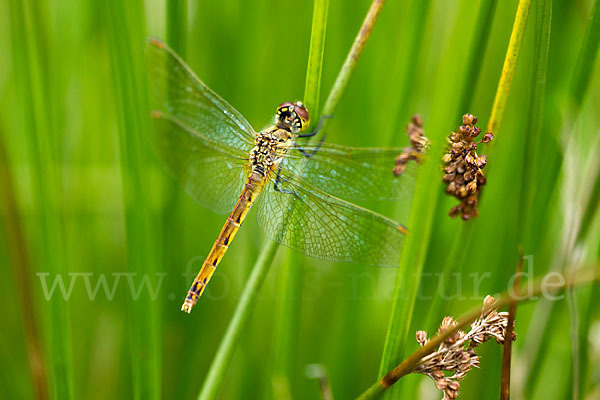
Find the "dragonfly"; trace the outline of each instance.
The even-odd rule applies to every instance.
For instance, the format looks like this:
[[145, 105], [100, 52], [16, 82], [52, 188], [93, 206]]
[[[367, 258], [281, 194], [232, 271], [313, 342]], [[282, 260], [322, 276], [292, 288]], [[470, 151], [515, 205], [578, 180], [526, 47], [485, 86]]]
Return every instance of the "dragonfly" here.
[[162, 161], [187, 192], [196, 202], [217, 213], [230, 214], [190, 288], [181, 309], [189, 314], [202, 294], [252, 206], [256, 203], [258, 223], [270, 239], [307, 255], [325, 260], [380, 266], [397, 266], [407, 229], [395, 221], [352, 202], [399, 199], [411, 195], [414, 178], [407, 170], [399, 179], [392, 172], [395, 158], [402, 148], [354, 148], [326, 143], [310, 144], [308, 140], [317, 131], [305, 133], [310, 122], [308, 110], [301, 102], [284, 102], [277, 107], [273, 126], [256, 132], [242, 115], [200, 80], [176, 53], [159, 39], [149, 38], [147, 46], [148, 75], [162, 107], [151, 112], [155, 125], [153, 142]]

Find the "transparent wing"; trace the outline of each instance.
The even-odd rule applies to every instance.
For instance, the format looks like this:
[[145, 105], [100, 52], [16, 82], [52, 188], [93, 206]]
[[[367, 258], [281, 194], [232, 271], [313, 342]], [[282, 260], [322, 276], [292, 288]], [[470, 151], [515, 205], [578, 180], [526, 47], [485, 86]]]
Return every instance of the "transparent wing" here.
[[224, 152], [222, 147], [214, 146], [212, 142], [205, 140], [194, 130], [171, 115], [156, 111], [151, 114], [155, 122], [154, 141], [157, 152], [164, 163], [177, 180], [181, 182], [186, 192], [198, 203], [218, 213], [229, 213], [233, 208], [243, 188], [245, 181], [245, 166], [247, 162], [247, 155], [231, 150]]
[[271, 239], [310, 256], [332, 261], [357, 263], [382, 266], [397, 266], [404, 239], [403, 228], [394, 221], [366, 209], [332, 196], [302, 180], [282, 168], [278, 177], [274, 173], [264, 190], [263, 197], [257, 204], [258, 210], [257, 218], [260, 225]]
[[285, 159], [283, 166], [307, 182], [337, 197], [354, 200], [394, 200], [410, 197], [414, 187], [415, 163], [409, 163], [403, 175], [399, 177], [395, 176], [392, 171], [395, 164], [395, 158], [405, 149], [401, 148], [354, 148], [325, 143], [319, 146], [297, 144], [309, 157], [303, 154], [296, 148], [290, 149]]
[[204, 84], [180, 58], [165, 44], [157, 39], [149, 38], [147, 48], [147, 59], [149, 76], [157, 96], [164, 107], [164, 112], [170, 114], [203, 137], [213, 142], [218, 146], [226, 146], [247, 153], [252, 147], [254, 143], [254, 130], [241, 114]]

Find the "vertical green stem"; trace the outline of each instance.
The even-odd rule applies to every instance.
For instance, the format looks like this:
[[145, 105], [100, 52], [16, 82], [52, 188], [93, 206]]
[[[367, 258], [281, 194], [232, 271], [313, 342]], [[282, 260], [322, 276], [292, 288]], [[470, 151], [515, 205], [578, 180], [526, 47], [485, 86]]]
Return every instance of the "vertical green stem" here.
[[248, 279], [237, 307], [220, 344], [203, 385], [202, 389], [198, 396], [198, 400], [206, 400], [215, 399], [224, 381], [226, 372], [231, 362], [236, 347], [255, 307], [259, 292], [265, 279], [279, 246], [275, 241], [268, 241], [263, 248], [259, 257]]
[[170, 47], [180, 56], [184, 59], [186, 58], [187, 50], [187, 0], [168, 0], [166, 6], [167, 10], [166, 17], [166, 40]]
[[500, 125], [507, 102], [515, 72], [518, 59], [525, 34], [525, 30], [532, 0], [520, 0], [518, 6], [516, 15], [512, 30], [498, 87], [494, 101], [490, 118], [487, 130], [496, 134]]
[[[44, 5], [30, 0], [13, 0], [10, 4], [13, 39], [13, 63], [22, 102], [24, 133], [31, 151], [32, 165], [32, 192], [41, 216], [39, 223], [40, 229], [39, 237], [41, 250], [40, 258], [34, 261], [34, 270], [49, 273], [54, 276], [67, 272], [65, 250], [64, 224], [61, 208], [62, 183], [58, 169], [59, 160], [55, 151], [57, 138], [53, 129], [55, 125], [50, 111], [53, 93], [47, 88], [52, 78], [52, 72], [44, 55], [48, 45], [48, 35], [43, 29], [46, 24], [44, 18], [48, 12]], [[63, 399], [73, 398], [73, 371], [71, 355], [71, 332], [69, 314], [65, 301], [59, 296], [53, 296], [45, 305], [45, 334], [47, 342], [49, 364], [52, 381], [53, 397]]]
[[45, 357], [42, 351], [42, 345], [34, 304], [35, 294], [32, 281], [33, 273], [25, 237], [21, 224], [15, 192], [15, 187], [10, 170], [3, 132], [0, 130], [0, 185], [1, 189], [0, 194], [0, 214], [5, 216], [5, 222], [7, 245], [19, 297], [23, 316], [25, 343], [27, 347], [28, 361], [36, 400], [49, 398], [49, 391]]
[[[159, 245], [153, 238], [157, 238], [155, 217], [152, 215], [148, 197], [149, 175], [145, 167], [147, 163], [145, 155], [149, 153], [142, 135], [149, 130], [148, 103], [145, 88], [145, 74], [143, 68], [144, 21], [140, 18], [143, 14], [143, 4], [140, 0], [124, 1], [113, 0], [107, 3], [106, 15], [108, 27], [110, 57], [116, 102], [116, 109], [122, 179], [128, 266], [138, 279], [148, 278], [159, 279], [157, 265]], [[136, 299], [131, 298], [130, 340], [132, 360], [134, 399], [159, 399], [161, 390], [160, 353], [160, 311], [155, 299], [150, 298], [148, 292]]]
[[589, 22], [586, 29], [586, 33], [579, 53], [571, 86], [570, 94], [575, 110], [579, 110], [588, 89], [600, 45], [600, 0], [595, 0]]
[[469, 111], [471, 104], [471, 100], [476, 87], [481, 70], [481, 60], [485, 54], [498, 0], [485, 0], [480, 2], [480, 7], [475, 28], [473, 32], [473, 42], [466, 62], [465, 75], [463, 81], [463, 87], [456, 114], [457, 118], [461, 115]]

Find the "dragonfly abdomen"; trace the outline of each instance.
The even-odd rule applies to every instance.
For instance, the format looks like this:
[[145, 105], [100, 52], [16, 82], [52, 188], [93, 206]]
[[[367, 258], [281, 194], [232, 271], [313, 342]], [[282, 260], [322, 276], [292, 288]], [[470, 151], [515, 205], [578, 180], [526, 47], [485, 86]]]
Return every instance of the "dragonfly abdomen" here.
[[201, 269], [188, 292], [186, 299], [182, 307], [182, 311], [189, 313], [202, 294], [205, 288], [244, 220], [256, 198], [265, 186], [265, 177], [261, 174], [253, 172], [249, 177], [239, 198], [232, 212], [225, 223], [209, 254], [205, 260]]

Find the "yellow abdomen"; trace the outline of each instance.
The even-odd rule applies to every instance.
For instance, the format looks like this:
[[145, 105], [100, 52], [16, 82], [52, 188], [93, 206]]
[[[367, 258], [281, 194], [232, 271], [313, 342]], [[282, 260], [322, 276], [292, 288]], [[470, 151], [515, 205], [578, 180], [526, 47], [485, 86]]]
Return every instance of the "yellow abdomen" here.
[[200, 297], [222, 258], [236, 234], [255, 200], [263, 189], [266, 182], [266, 178], [260, 174], [253, 172], [249, 177], [239, 198], [232, 212], [224, 225], [220, 234], [204, 262], [202, 267], [189, 290], [185, 301], [181, 310], [190, 313], [192, 308]]

